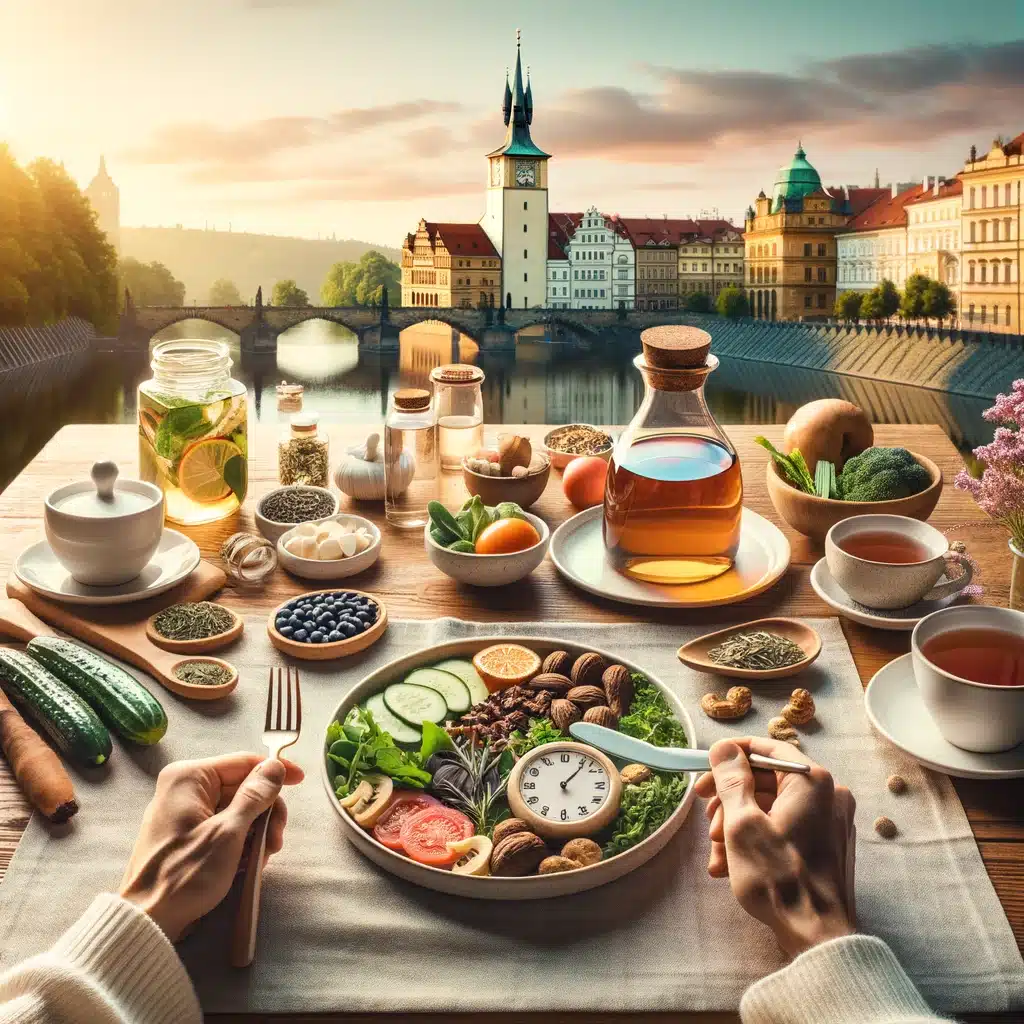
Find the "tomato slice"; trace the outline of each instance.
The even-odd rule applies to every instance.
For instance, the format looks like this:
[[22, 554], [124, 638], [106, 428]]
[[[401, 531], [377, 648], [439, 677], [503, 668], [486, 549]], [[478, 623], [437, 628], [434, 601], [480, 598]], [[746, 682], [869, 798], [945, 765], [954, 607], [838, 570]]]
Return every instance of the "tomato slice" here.
[[413, 815], [429, 807], [441, 805], [434, 797], [418, 792], [406, 790], [394, 792], [387, 806], [373, 828], [374, 839], [391, 850], [402, 851], [403, 847], [401, 842], [400, 835], [403, 822]]
[[459, 855], [448, 850], [446, 844], [467, 838], [476, 832], [472, 821], [459, 811], [441, 804], [417, 812], [403, 820], [400, 832], [401, 847], [411, 859], [423, 864], [433, 866], [446, 866], [457, 860]]

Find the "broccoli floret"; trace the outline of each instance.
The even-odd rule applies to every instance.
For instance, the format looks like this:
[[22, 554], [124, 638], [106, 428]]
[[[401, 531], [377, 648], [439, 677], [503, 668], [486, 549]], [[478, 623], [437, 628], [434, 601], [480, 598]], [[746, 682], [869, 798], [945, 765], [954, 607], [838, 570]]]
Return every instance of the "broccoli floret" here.
[[903, 448], [872, 447], [847, 460], [838, 481], [840, 494], [843, 500], [872, 502], [904, 498], [926, 489], [932, 481], [926, 468], [919, 464], [910, 452]]

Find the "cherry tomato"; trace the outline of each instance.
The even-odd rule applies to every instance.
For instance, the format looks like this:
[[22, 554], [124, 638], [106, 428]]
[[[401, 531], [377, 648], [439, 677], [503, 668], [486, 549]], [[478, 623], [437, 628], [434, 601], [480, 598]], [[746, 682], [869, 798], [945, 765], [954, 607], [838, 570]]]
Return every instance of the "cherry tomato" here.
[[447, 843], [466, 839], [476, 831], [470, 819], [459, 811], [442, 805], [424, 809], [408, 817], [403, 821], [400, 832], [401, 843], [406, 855], [419, 863], [432, 866], [446, 866], [457, 860], [459, 855], [451, 853], [447, 848]]
[[383, 845], [393, 850], [402, 851], [400, 835], [402, 825], [405, 820], [420, 811], [433, 806], [439, 806], [439, 801], [429, 795], [408, 790], [394, 792], [385, 810], [372, 829], [374, 838]]

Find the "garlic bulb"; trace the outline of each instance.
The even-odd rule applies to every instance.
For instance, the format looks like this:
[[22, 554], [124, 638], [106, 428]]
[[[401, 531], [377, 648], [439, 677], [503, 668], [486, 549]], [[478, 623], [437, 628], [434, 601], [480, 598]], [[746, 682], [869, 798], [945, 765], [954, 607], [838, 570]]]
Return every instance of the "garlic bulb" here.
[[[339, 490], [357, 500], [380, 500], [384, 498], [385, 490], [385, 472], [382, 454], [379, 449], [380, 434], [374, 433], [369, 435], [364, 444], [348, 448], [345, 456], [335, 471], [335, 483]], [[408, 480], [403, 487], [402, 492], [408, 485]]]

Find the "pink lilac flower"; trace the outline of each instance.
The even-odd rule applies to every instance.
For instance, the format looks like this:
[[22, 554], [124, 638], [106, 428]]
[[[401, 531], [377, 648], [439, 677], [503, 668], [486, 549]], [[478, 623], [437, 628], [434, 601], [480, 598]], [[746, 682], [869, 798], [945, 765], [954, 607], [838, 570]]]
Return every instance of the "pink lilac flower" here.
[[1011, 423], [1024, 428], [1024, 378], [1013, 381], [1011, 394], [998, 394], [994, 406], [983, 413], [984, 418], [990, 422]]

